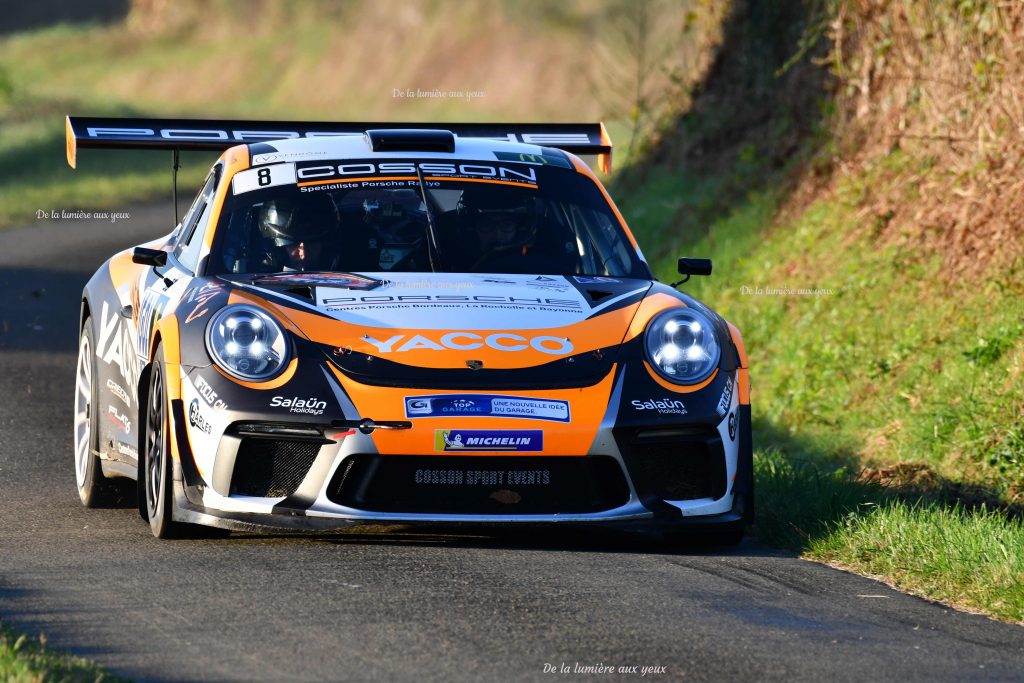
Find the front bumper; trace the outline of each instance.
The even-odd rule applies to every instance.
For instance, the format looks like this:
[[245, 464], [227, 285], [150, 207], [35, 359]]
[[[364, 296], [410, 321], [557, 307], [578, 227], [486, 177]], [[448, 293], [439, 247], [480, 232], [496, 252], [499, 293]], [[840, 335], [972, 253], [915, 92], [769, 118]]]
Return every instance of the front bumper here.
[[336, 511], [299, 511], [264, 513], [219, 510], [193, 503], [188, 497], [181, 481], [175, 481], [176, 506], [174, 517], [176, 521], [251, 532], [272, 531], [310, 532], [336, 531], [361, 526], [432, 526], [487, 528], [492, 527], [524, 529], [537, 526], [584, 527], [623, 531], [661, 533], [675, 531], [712, 532], [745, 524], [745, 516], [738, 499], [727, 512], [709, 515], [678, 515], [652, 511], [635, 501], [611, 510], [591, 514], [501, 515], [406, 514], [371, 512], [340, 508]]
[[[323, 531], [361, 525], [496, 525], [500, 526], [571, 525], [653, 531], [715, 529], [750, 522], [752, 475], [749, 405], [739, 405], [734, 391], [726, 418], [715, 426], [666, 429], [664, 423], [643, 427], [618, 428], [611, 407], [587, 453], [545, 456], [379, 455], [370, 435], [357, 432], [321, 438], [279, 434], [257, 437], [237, 429], [244, 419], [211, 436], [198, 460], [190, 450], [204, 445], [184, 432], [184, 405], [174, 410], [180, 458], [175, 470], [176, 520], [241, 530]], [[621, 382], [614, 390], [611, 405], [619, 405]], [[548, 487], [532, 487], [541, 475]], [[534, 477], [530, 482], [523, 479], [524, 470]], [[204, 464], [206, 472], [198, 471], [196, 462]]]

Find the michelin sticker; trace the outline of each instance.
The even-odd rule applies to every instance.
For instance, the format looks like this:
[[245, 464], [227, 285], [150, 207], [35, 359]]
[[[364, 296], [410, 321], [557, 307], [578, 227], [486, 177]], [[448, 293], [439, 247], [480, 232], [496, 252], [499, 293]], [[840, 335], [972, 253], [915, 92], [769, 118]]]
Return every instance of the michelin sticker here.
[[488, 430], [440, 429], [435, 431], [435, 451], [441, 452], [462, 451], [541, 451], [543, 447], [543, 430]]
[[526, 418], [570, 423], [570, 410], [568, 401], [501, 395], [466, 394], [464, 395], [435, 395], [406, 397], [405, 402], [406, 417], [471, 417], [475, 416], [488, 417]]

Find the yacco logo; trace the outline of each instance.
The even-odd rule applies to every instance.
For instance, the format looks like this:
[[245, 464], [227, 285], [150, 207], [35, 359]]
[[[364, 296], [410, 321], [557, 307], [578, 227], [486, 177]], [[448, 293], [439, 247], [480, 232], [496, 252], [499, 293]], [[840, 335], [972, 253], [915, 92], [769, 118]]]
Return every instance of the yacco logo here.
[[677, 399], [665, 398], [663, 399], [649, 399], [645, 401], [635, 400], [631, 401], [632, 406], [639, 411], [652, 410], [656, 411], [660, 414], [671, 414], [686, 415], [687, 411], [682, 401]]
[[435, 451], [441, 452], [460, 451], [530, 451], [537, 452], [543, 450], [543, 430], [473, 430], [451, 429], [449, 430], [435, 430]]
[[140, 369], [140, 363], [134, 344], [134, 340], [126, 324], [122, 323], [122, 317], [115, 311], [111, 311], [108, 303], [104, 301], [100, 315], [100, 326], [95, 355], [106, 363], [117, 367], [127, 387], [129, 395], [137, 395]]
[[447, 395], [435, 395], [407, 397], [405, 403], [407, 417], [447, 417], [451, 416], [468, 417], [474, 416], [520, 418], [565, 422], [570, 422], [570, 410], [568, 401], [503, 395], [465, 394], [457, 396]]
[[271, 399], [270, 406], [274, 407], [288, 408], [290, 412], [314, 415], [322, 415], [327, 406], [327, 402], [313, 397], [306, 398], [296, 397], [290, 397], [275, 396]]
[[479, 349], [485, 346], [499, 351], [516, 352], [530, 348], [543, 353], [555, 355], [571, 354], [575, 346], [566, 338], [551, 336], [537, 336], [528, 339], [521, 335], [510, 333], [496, 333], [485, 336], [469, 332], [452, 332], [443, 335], [435, 341], [419, 334], [410, 336], [399, 334], [382, 341], [366, 335], [364, 340], [375, 346], [380, 353], [405, 352], [415, 350], [427, 350], [442, 351], [446, 349], [463, 351]]

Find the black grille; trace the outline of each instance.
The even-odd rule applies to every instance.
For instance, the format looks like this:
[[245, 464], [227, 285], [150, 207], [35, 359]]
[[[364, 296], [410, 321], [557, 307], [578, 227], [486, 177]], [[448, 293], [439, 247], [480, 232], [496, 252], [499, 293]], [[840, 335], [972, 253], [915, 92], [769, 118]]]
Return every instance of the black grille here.
[[321, 445], [317, 442], [255, 438], [242, 438], [236, 458], [231, 485], [231, 494], [265, 497], [289, 496], [294, 493], [314, 462]]
[[370, 511], [451, 514], [540, 514], [597, 512], [620, 506], [628, 501], [629, 492], [621, 467], [613, 458], [600, 456], [528, 457], [367, 455], [350, 456], [338, 469], [328, 488], [328, 498], [339, 504]]
[[645, 503], [655, 500], [690, 500], [704, 498], [718, 499], [724, 495], [727, 487], [725, 457], [721, 439], [716, 429], [702, 429], [660, 430], [616, 430], [616, 437], [627, 469], [639, 497]]

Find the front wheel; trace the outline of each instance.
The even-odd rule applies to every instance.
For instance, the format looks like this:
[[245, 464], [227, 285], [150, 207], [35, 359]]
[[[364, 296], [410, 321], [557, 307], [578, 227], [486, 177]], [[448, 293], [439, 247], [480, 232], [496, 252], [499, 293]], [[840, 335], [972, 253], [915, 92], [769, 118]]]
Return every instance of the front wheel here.
[[173, 521], [174, 500], [171, 461], [169, 454], [170, 437], [167, 427], [166, 371], [163, 365], [162, 348], [158, 347], [151, 371], [146, 409], [142, 464], [139, 475], [140, 498], [145, 499], [145, 510], [153, 535], [158, 538], [168, 538], [180, 536], [184, 525]]
[[77, 366], [74, 414], [74, 441], [76, 484], [81, 501], [86, 507], [93, 508], [109, 504], [113, 500], [115, 491], [112, 483], [103, 475], [98, 455], [95, 449], [98, 436], [98, 419], [95, 347], [91, 319], [87, 318], [81, 333]]

